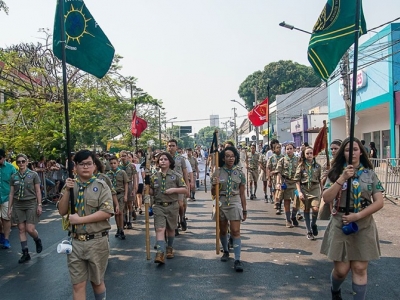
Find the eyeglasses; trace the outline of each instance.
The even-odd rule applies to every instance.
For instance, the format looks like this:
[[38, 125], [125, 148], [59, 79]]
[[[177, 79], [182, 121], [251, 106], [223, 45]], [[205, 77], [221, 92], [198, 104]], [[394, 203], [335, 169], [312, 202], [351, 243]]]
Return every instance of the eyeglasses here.
[[82, 163], [78, 163], [77, 165], [83, 168], [86, 168], [84, 167], [88, 168], [92, 166], [93, 166], [93, 162], [80, 162]]
[[18, 164], [22, 164], [26, 162], [26, 160], [17, 160], [16, 163]]

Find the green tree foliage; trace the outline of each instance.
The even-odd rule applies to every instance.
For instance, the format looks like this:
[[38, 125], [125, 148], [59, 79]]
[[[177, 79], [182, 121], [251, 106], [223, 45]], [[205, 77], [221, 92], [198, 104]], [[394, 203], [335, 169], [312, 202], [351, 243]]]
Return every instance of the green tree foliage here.
[[208, 126], [199, 130], [199, 131], [196, 136], [195, 141], [196, 145], [200, 145], [209, 148], [212, 142], [213, 134], [216, 128], [218, 131], [218, 143], [224, 143], [226, 139], [227, 139], [226, 134], [223, 130], [217, 127]]
[[255, 100], [255, 86], [257, 89], [257, 100], [259, 101], [266, 98], [268, 94], [267, 89], [268, 83], [270, 87], [270, 103], [274, 102], [277, 95], [288, 93], [303, 87], [314, 87], [322, 83], [321, 82], [320, 78], [316, 75], [311, 67], [305, 66], [295, 62], [282, 60], [277, 62], [273, 62], [265, 66], [263, 71], [257, 71], [247, 77], [242, 83], [239, 88], [238, 94], [244, 101], [246, 107], [250, 110], [254, 106], [253, 104]]

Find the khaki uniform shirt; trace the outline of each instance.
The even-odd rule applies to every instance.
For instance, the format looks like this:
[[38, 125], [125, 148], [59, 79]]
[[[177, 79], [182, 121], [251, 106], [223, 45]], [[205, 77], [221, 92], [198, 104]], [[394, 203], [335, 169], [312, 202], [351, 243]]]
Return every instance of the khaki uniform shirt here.
[[257, 170], [259, 165], [260, 155], [260, 153], [256, 152], [253, 155], [250, 151], [248, 158], [249, 169], [253, 169]]
[[170, 188], [186, 187], [186, 184], [182, 176], [173, 170], [169, 169], [165, 176], [165, 187], [163, 187], [163, 173], [160, 171], [155, 174], [151, 177], [150, 186], [153, 191], [154, 201], [157, 202], [173, 202], [178, 201], [178, 194], [175, 193], [167, 195], [168, 194], [164, 194], [164, 191]]
[[[24, 176], [19, 173], [20, 172], [15, 173], [11, 176], [10, 185], [14, 186], [13, 207], [21, 209], [26, 209], [35, 208], [37, 204], [37, 197], [35, 188], [35, 184], [40, 184], [40, 179], [38, 174], [34, 171], [28, 169]], [[23, 184], [23, 190], [20, 194], [20, 188]]]
[[245, 175], [239, 166], [234, 166], [230, 172], [227, 168], [223, 167], [218, 168], [216, 172], [214, 172], [212, 178], [213, 178], [219, 174], [219, 183], [220, 181], [219, 190], [219, 194], [222, 195], [226, 195], [227, 193], [227, 187], [229, 175], [229, 173], [231, 173], [231, 181], [232, 179], [231, 188], [231, 193], [230, 191], [231, 196], [235, 196], [240, 194], [240, 184], [245, 185], [246, 183], [246, 179]]
[[[113, 215], [114, 213], [113, 202], [111, 192], [107, 184], [103, 180], [96, 179], [84, 189], [85, 215], [89, 215], [94, 213], [100, 210]], [[75, 225], [77, 235], [78, 234], [93, 234], [103, 232], [110, 229], [111, 226], [108, 220], [104, 220], [98, 222], [79, 225]], [[79, 191], [78, 183], [75, 183], [74, 190], [74, 200], [76, 204], [78, 194], [78, 189]], [[76, 210], [79, 216], [83, 216], [82, 211]], [[69, 230], [72, 231], [72, 226], [70, 226]]]
[[97, 176], [98, 179], [104, 181], [110, 189], [112, 194], [112, 195], [116, 195], [116, 192], [112, 185], [112, 183], [109, 177], [106, 175], [102, 173], [98, 173], [94, 176]]
[[264, 171], [266, 168], [267, 164], [267, 160], [265, 156], [266, 155], [260, 155], [259, 162], [261, 165]]
[[289, 156], [285, 155], [285, 156], [281, 158], [278, 162], [276, 167], [276, 171], [281, 174], [281, 176], [285, 178], [283, 179], [294, 180], [295, 175], [298, 164], [299, 158], [294, 155], [290, 159]]
[[270, 172], [270, 174], [271, 176], [276, 174], [276, 168], [278, 161], [284, 156], [280, 155], [273, 154], [268, 160], [267, 163], [267, 168]]
[[178, 154], [177, 153], [174, 157], [175, 165], [174, 171], [183, 176], [183, 170], [187, 168], [186, 167], [185, 158], [182, 156]]
[[117, 185], [113, 186], [117, 194], [120, 194], [125, 192], [125, 183], [129, 182], [128, 181], [128, 177], [125, 171], [120, 169], [114, 172], [110, 170], [111, 171], [107, 172], [107, 176], [110, 178], [111, 182], [113, 182], [115, 176], [115, 180], [116, 184]]
[[306, 163], [297, 166], [297, 167], [295, 175], [295, 180], [300, 182], [303, 185], [308, 185], [309, 182], [311, 186], [312, 185], [319, 184], [321, 179], [322, 171], [321, 165], [317, 163], [311, 163], [311, 179], [309, 176], [308, 167]]
[[[361, 189], [361, 198], [366, 200], [370, 203], [372, 203], [372, 195], [378, 192], [384, 192], [384, 189], [379, 179], [374, 171], [369, 169], [364, 169], [360, 175], [357, 179], [360, 185]], [[347, 189], [347, 180], [342, 189], [339, 207], [346, 207]], [[324, 187], [324, 190], [332, 186], [334, 182], [332, 183], [328, 177]], [[353, 194], [354, 193], [350, 192], [350, 208], [354, 208]], [[336, 198], [333, 204], [336, 208], [338, 199]], [[354, 170], [357, 172], [357, 169]]]
[[189, 157], [187, 158], [192, 168], [193, 174], [195, 174], [198, 166], [198, 162], [196, 158], [192, 156], [189, 159]]
[[137, 172], [136, 167], [132, 165], [133, 164], [129, 162], [125, 165], [124, 165], [121, 163], [119, 167], [120, 169], [125, 171], [128, 177], [128, 182], [134, 181], [133, 180], [133, 176], [137, 174]]

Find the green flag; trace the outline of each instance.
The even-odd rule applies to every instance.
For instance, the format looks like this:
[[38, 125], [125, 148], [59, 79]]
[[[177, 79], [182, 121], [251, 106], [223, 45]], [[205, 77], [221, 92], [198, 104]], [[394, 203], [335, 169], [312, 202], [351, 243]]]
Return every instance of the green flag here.
[[[327, 81], [344, 54], [355, 41], [354, 33], [355, 27], [356, 0], [328, 0], [315, 25], [313, 31], [308, 48], [308, 59], [315, 71], [323, 80]], [[360, 35], [366, 34], [366, 25], [361, 3], [360, 22], [359, 20]]]
[[63, 24], [65, 31], [66, 47], [65, 45], [66, 57], [66, 62], [101, 79], [108, 71], [111, 65], [115, 51], [111, 43], [91, 14], [85, 5], [83, 0], [58, 0], [55, 17], [53, 37], [53, 51], [56, 57], [62, 60], [61, 33], [62, 28], [60, 14], [60, 1], [64, 1]]

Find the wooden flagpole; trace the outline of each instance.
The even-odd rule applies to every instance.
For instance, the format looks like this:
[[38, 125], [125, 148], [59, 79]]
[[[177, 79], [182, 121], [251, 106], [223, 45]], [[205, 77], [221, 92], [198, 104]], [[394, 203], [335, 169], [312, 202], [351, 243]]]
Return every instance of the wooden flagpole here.
[[151, 156], [152, 152], [151, 151], [151, 147], [148, 147], [148, 148], [145, 158], [146, 156], [145, 177], [145, 189], [144, 193], [145, 197], [144, 199], [145, 205], [145, 234], [146, 256], [147, 260], [150, 260], [150, 231], [149, 216], [150, 196], [149, 192], [150, 188], [150, 170]]
[[[215, 210], [216, 230], [216, 254], [220, 254], [220, 225], [219, 220], [220, 222], [219, 213], [219, 183], [218, 183], [215, 188]], [[219, 179], [219, 154], [218, 150], [214, 153], [215, 157], [215, 162], [214, 171], [218, 177]], [[215, 130], [216, 140], [216, 145], [218, 145], [218, 130]]]

